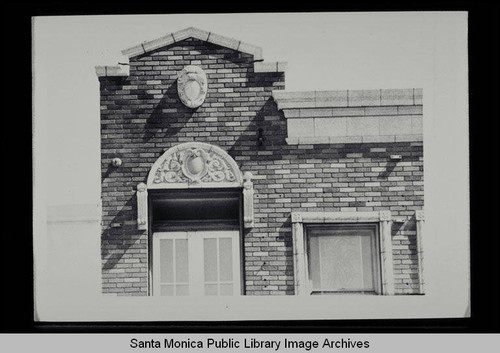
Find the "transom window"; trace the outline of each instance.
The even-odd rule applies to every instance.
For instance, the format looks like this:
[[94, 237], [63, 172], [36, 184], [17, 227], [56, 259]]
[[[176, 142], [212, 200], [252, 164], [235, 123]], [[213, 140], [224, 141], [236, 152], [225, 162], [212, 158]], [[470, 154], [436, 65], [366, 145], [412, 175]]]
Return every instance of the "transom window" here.
[[339, 293], [375, 294], [380, 293], [380, 256], [377, 225], [327, 224], [325, 225], [306, 225], [309, 290], [312, 295]]

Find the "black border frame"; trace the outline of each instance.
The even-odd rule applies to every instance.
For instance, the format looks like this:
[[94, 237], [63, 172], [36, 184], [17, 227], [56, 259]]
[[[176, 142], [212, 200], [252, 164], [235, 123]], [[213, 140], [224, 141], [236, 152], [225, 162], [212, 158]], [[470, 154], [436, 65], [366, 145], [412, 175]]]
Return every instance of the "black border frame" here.
[[12, 193], [5, 198], [10, 205], [2, 234], [2, 294], [8, 296], [2, 300], [2, 333], [130, 333], [135, 332], [184, 333], [271, 333], [275, 332], [304, 333], [500, 333], [499, 304], [499, 238], [495, 231], [499, 213], [498, 202], [498, 115], [498, 41], [499, 6], [497, 2], [469, 1], [410, 2], [405, 5], [389, 1], [375, 3], [361, 2], [342, 2], [334, 5], [302, 8], [289, 3], [279, 9], [260, 6], [238, 3], [238, 10], [226, 3], [220, 8], [207, 2], [197, 7], [197, 13], [257, 12], [390, 11], [469, 11], [469, 93], [470, 111], [469, 120], [470, 154], [471, 260], [471, 318], [442, 319], [271, 321], [151, 323], [96, 322], [92, 323], [34, 322], [33, 317], [33, 277], [32, 238], [33, 182], [32, 127], [31, 86], [31, 16], [126, 14], [193, 13], [192, 8], [179, 8], [183, 4], [111, 3], [101, 3], [95, 7], [86, 2], [71, 3], [51, 2], [21, 2], [2, 4], [3, 11], [11, 21], [2, 21], [4, 45], [7, 49], [3, 56], [9, 103], [4, 106], [4, 131], [10, 131], [9, 138], [2, 138], [2, 148], [4, 185], [22, 185], [22, 188], [8, 188]]

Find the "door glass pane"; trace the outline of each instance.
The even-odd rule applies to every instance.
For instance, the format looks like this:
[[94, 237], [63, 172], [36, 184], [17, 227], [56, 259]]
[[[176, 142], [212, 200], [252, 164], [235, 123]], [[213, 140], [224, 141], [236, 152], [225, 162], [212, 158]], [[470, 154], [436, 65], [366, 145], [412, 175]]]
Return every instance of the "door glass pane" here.
[[215, 284], [205, 284], [205, 295], [216, 295], [218, 294], [218, 290], [217, 286], [219, 285]]
[[206, 238], [203, 240], [204, 244], [204, 276], [205, 282], [215, 282], [218, 280], [217, 271], [218, 273], [217, 264], [217, 238]]
[[221, 284], [220, 287], [220, 295], [233, 295], [233, 284]]
[[[232, 238], [219, 238], [219, 251], [220, 273], [220, 281], [232, 281], [233, 277], [233, 273], [232, 248]], [[221, 290], [222, 292], [222, 287]]]
[[182, 284], [184, 285], [176, 285], [176, 295], [179, 296], [189, 295], [189, 285]]
[[173, 285], [161, 285], [161, 296], [173, 296]]
[[175, 239], [175, 261], [176, 267], [175, 271], [176, 277], [176, 283], [183, 282], [185, 283], [188, 282], [189, 275], [188, 262], [188, 243], [187, 239]]
[[173, 282], [173, 241], [170, 239], [160, 239], [160, 280], [162, 283], [169, 282]]
[[238, 242], [236, 236], [237, 232], [192, 231], [194, 232], [185, 232], [160, 233], [158, 242], [154, 245], [160, 247], [155, 254], [154, 277], [160, 283], [155, 283], [155, 295], [169, 296], [196, 295], [234, 295], [240, 292], [239, 274], [234, 266], [239, 266], [239, 252], [233, 253]]

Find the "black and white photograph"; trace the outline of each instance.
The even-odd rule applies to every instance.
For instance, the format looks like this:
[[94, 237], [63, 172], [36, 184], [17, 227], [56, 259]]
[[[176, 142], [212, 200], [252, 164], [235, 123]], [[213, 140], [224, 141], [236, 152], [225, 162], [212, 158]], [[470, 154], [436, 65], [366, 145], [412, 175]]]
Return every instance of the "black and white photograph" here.
[[[385, 11], [202, 13], [195, 9], [185, 13], [127, 11], [125, 3], [121, 11], [38, 11], [28, 20], [31, 30], [29, 94], [24, 96], [14, 86], [20, 78], [5, 81], [17, 110], [8, 121], [20, 126], [3, 130], [19, 139], [4, 146], [8, 156], [17, 146], [30, 145], [21, 141], [22, 111], [32, 98], [31, 114], [32, 164], [26, 172], [20, 166], [27, 158], [19, 153], [9, 165], [19, 176], [4, 185], [29, 185], [18, 178], [32, 176], [32, 204], [14, 195], [6, 204], [19, 215], [18, 203], [28, 207], [31, 218], [8, 222], [14, 227], [5, 234], [5, 288], [15, 296], [28, 296], [33, 308], [8, 300], [7, 306], [28, 312], [35, 333], [55, 331], [146, 330], [151, 326], [162, 335], [99, 336], [116, 342], [108, 351], [136, 351], [149, 348], [202, 349], [304, 350], [341, 348], [386, 349], [371, 332], [427, 332], [495, 326], [479, 319], [499, 310], [491, 300], [499, 290], [494, 267], [476, 265], [495, 262], [495, 209], [474, 196], [472, 180], [479, 181], [488, 199], [495, 200], [496, 184], [493, 148], [477, 148], [478, 129], [494, 130], [497, 113], [477, 111], [477, 98], [484, 109], [494, 101], [494, 91], [477, 79], [477, 65], [491, 68], [482, 80], [492, 81], [496, 45], [478, 45], [478, 13], [463, 11]], [[6, 44], [11, 62], [7, 73], [22, 76], [21, 52]], [[189, 331], [221, 333], [248, 329], [262, 336], [196, 336]], [[410, 353], [431, 341], [402, 335], [398, 339]], [[89, 339], [72, 337], [81, 351], [106, 349]], [[361, 332], [365, 335], [319, 336], [320, 333]], [[22, 43], [17, 30], [3, 32]], [[15, 331], [15, 318], [2, 320]], [[295, 336], [291, 333], [310, 332], [312, 336]], [[19, 285], [21, 281], [27, 281], [33, 290]], [[32, 219], [32, 237], [26, 228]], [[478, 154], [488, 161], [476, 162]], [[453, 339], [454, 346], [467, 347]], [[495, 42], [493, 32], [486, 36]]]
[[303, 351], [359, 350], [374, 352], [494, 351], [499, 342], [498, 261], [498, 152], [498, 136], [488, 136], [498, 129], [498, 17], [498, 5], [464, 3], [395, 7], [388, 2], [369, 4], [334, 3], [331, 10], [295, 9], [290, 5], [279, 10], [251, 9], [238, 12], [205, 4], [158, 3], [103, 3], [93, 8], [86, 3], [18, 3], [2, 5], [8, 21], [3, 21], [4, 74], [3, 165], [6, 225], [2, 242], [2, 302], [0, 350], [13, 353], [39, 351], [63, 352], [218, 351]]
[[467, 175], [464, 170], [450, 178], [440, 171], [459, 170], [467, 164], [467, 13], [339, 13], [71, 16], [33, 18], [34, 123], [34, 253], [36, 321], [140, 321], [368, 319], [466, 317], [470, 315], [470, 280]]

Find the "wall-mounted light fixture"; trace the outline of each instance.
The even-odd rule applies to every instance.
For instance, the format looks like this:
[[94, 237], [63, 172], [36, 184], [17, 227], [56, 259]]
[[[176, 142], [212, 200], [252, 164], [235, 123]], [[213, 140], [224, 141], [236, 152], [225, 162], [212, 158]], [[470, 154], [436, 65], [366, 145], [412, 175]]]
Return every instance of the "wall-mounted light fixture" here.
[[114, 158], [111, 163], [114, 167], [120, 167], [122, 164], [122, 160], [119, 158]]
[[259, 146], [262, 146], [265, 139], [263, 135], [263, 128], [259, 128], [257, 134], [257, 141]]

